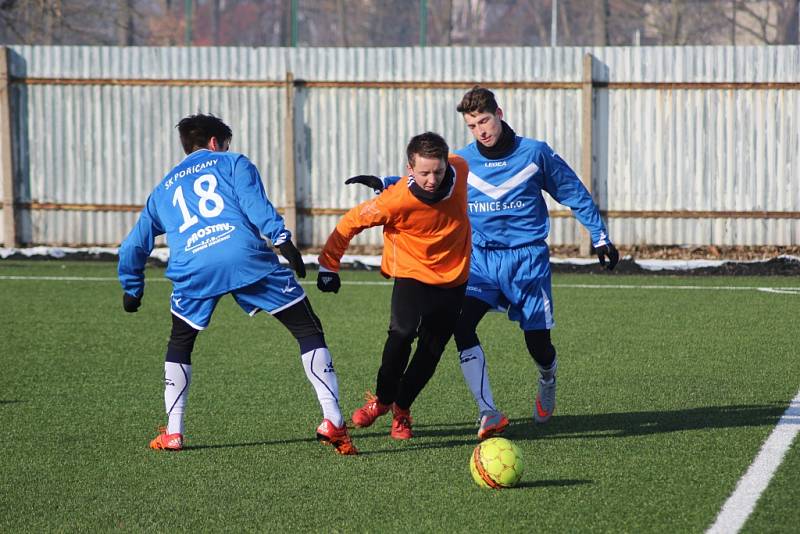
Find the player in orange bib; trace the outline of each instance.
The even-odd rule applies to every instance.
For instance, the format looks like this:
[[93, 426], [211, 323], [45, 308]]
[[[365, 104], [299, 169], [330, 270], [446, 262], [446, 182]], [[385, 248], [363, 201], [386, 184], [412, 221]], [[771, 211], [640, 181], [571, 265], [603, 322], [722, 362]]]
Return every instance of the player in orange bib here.
[[[384, 243], [381, 271], [384, 276], [394, 278], [389, 329], [377, 378], [375, 395], [367, 393], [366, 403], [352, 414], [354, 426], [367, 427], [391, 409], [393, 413], [391, 435], [395, 440], [412, 438], [410, 407], [434, 373], [444, 349], [452, 334], [460, 311], [469, 273], [471, 246], [471, 229], [467, 213], [467, 189], [468, 167], [464, 159], [456, 155], [449, 155], [449, 147], [442, 137], [431, 131], [412, 137], [407, 147], [408, 177], [372, 200], [360, 204], [345, 214], [329, 237], [319, 259], [318, 288], [324, 292], [338, 292], [340, 260], [352, 238], [366, 228], [383, 225]], [[418, 337], [416, 349], [411, 358], [412, 343]]]

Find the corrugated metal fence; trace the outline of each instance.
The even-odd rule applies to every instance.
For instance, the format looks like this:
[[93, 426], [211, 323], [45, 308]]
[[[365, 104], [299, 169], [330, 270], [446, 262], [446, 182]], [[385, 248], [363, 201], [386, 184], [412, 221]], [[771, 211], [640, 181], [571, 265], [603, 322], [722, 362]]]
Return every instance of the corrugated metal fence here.
[[[426, 129], [442, 133], [455, 148], [471, 140], [455, 107], [464, 91], [477, 82], [494, 90], [511, 126], [520, 134], [546, 140], [583, 176], [608, 218], [612, 240], [620, 244], [685, 245], [796, 245], [800, 243], [800, 47], [418, 48], [145, 48], [16, 46], [7, 48], [7, 70], [0, 57], [0, 170], [3, 177], [3, 237], [27, 244], [114, 245], [123, 239], [153, 186], [183, 156], [174, 126], [180, 118], [196, 111], [211, 112], [224, 118], [234, 130], [233, 150], [248, 154], [259, 167], [270, 198], [297, 227], [298, 241], [306, 247], [322, 244], [342, 211], [371, 195], [365, 188], [343, 186], [343, 180], [356, 173], [399, 174], [404, 170], [404, 147], [409, 137]], [[583, 232], [564, 208], [552, 202], [551, 244], [577, 244]], [[381, 233], [373, 230], [358, 238], [353, 244], [379, 244]]]

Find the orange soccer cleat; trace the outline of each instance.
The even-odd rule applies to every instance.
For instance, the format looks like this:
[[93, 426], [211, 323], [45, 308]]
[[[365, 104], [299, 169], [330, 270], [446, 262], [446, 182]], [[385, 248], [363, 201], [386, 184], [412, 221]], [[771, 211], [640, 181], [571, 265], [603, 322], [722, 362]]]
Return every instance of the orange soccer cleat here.
[[356, 455], [358, 452], [351, 439], [348, 433], [346, 422], [339, 427], [334, 426], [332, 422], [324, 418], [316, 430], [317, 439], [323, 443], [332, 445], [338, 454], [347, 455]]
[[365, 404], [353, 412], [352, 417], [353, 424], [357, 427], [362, 428], [371, 426], [377, 418], [387, 413], [390, 409], [391, 405], [384, 404], [380, 403], [377, 397], [369, 391], [365, 393]]
[[393, 420], [390, 435], [393, 439], [400, 440], [410, 439], [413, 435], [412, 428], [411, 426], [413, 421], [409, 409], [404, 410], [400, 408], [395, 404], [393, 407]]
[[181, 433], [166, 434], [167, 430], [166, 427], [159, 427], [159, 433], [150, 443], [150, 449], [162, 450], [179, 451], [183, 449], [183, 437]]

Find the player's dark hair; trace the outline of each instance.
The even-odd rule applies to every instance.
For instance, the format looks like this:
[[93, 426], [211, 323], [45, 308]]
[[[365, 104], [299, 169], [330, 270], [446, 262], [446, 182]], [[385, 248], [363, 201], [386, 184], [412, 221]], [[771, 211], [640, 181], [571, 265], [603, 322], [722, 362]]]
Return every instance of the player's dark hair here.
[[177, 125], [182, 146], [186, 154], [190, 154], [194, 151], [207, 146], [211, 138], [216, 138], [219, 144], [232, 140], [232, 130], [219, 118], [211, 114], [196, 114], [184, 118]]
[[466, 93], [465, 93], [457, 107], [457, 111], [462, 114], [467, 113], [479, 113], [488, 112], [494, 114], [499, 107], [493, 93], [489, 90], [476, 85]]
[[413, 165], [416, 154], [425, 158], [434, 159], [447, 160], [449, 152], [449, 148], [443, 137], [433, 132], [426, 132], [412, 137], [407, 146], [407, 155], [408, 163]]

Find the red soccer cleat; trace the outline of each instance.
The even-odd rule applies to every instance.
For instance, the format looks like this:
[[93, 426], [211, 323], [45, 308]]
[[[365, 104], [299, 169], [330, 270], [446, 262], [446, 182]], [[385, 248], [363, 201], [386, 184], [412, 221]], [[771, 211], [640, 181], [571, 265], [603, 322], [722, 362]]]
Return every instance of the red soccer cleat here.
[[332, 445], [338, 454], [347, 455], [356, 455], [358, 452], [351, 439], [348, 433], [346, 423], [342, 423], [341, 427], [335, 427], [331, 421], [324, 418], [316, 430], [317, 439], [326, 444]]
[[392, 409], [393, 411], [393, 420], [390, 435], [393, 439], [400, 440], [410, 439], [413, 435], [411, 426], [413, 421], [409, 409], [404, 410], [400, 408], [395, 404]]
[[183, 436], [179, 433], [167, 434], [166, 431], [167, 431], [166, 427], [159, 427], [159, 434], [151, 441], [149, 445], [151, 449], [160, 450], [180, 451], [183, 447]]
[[377, 418], [387, 413], [390, 409], [392, 405], [383, 404], [379, 402], [377, 397], [369, 391], [365, 393], [365, 404], [353, 412], [352, 417], [353, 424], [357, 427], [362, 428], [371, 426]]

